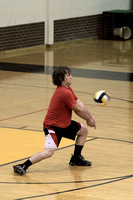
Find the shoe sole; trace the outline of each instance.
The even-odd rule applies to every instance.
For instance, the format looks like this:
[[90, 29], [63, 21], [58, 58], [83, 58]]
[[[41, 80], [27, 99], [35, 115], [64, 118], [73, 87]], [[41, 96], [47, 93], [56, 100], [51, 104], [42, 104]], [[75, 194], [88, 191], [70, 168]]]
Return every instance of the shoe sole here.
[[18, 175], [22, 175], [26, 173], [25, 171], [18, 166], [13, 166], [14, 172], [18, 174]]
[[93, 164], [91, 163], [88, 165], [84, 165], [78, 164], [80, 165], [70, 162], [69, 161], [69, 165], [74, 166], [91, 166]]
[[69, 162], [69, 165], [74, 166], [78, 166], [76, 164]]

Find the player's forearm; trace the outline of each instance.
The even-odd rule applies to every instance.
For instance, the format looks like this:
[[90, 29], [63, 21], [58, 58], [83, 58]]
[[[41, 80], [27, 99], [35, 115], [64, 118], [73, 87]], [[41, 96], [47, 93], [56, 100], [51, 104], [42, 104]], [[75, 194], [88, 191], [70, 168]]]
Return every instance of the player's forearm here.
[[80, 108], [84, 113], [86, 115], [87, 119], [92, 119], [93, 117], [92, 116], [88, 110], [83, 103], [79, 100], [77, 100], [77, 103]]
[[91, 120], [92, 118], [92, 116], [88, 113], [90, 112], [87, 112], [82, 109], [78, 110], [75, 110], [75, 112], [78, 116], [87, 121]]
[[96, 129], [96, 124], [95, 120], [91, 115], [88, 110], [83, 108], [82, 106], [76, 105], [73, 107], [74, 112], [80, 117], [86, 121], [87, 125], [91, 127], [95, 127]]

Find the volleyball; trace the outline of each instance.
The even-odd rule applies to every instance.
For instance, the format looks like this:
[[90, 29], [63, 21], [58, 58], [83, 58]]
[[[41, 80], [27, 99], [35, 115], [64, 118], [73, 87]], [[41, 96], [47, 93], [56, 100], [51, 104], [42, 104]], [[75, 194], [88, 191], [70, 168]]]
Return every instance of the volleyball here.
[[110, 97], [108, 93], [107, 95], [107, 92], [105, 90], [101, 90], [101, 91], [96, 92], [94, 96], [94, 98], [95, 102], [96, 102], [104, 106], [106, 106], [109, 101], [110, 101]]

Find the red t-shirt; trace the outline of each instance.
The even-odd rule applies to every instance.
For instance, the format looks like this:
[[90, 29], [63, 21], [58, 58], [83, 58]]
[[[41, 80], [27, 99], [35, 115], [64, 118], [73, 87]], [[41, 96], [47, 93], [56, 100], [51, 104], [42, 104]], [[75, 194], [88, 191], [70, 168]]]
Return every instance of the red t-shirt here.
[[72, 113], [72, 108], [75, 104], [76, 106], [76, 100], [78, 99], [71, 87], [60, 86], [58, 87], [57, 87], [51, 99], [47, 114], [46, 115], [43, 124], [46, 125], [51, 125], [63, 128], [65, 128], [70, 125], [71, 121]]

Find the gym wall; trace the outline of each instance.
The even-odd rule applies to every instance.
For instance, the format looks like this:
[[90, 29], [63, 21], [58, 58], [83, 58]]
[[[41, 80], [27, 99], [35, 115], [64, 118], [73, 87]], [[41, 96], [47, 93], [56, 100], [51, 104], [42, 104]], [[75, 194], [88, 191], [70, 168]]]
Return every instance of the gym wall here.
[[36, 0], [20, 0], [22, 1], [14, 0], [1, 0], [0, 3], [0, 51], [23, 48], [24, 47], [29, 47], [39, 45], [48, 44], [52, 44], [57, 42], [88, 37], [95, 36], [100, 37], [101, 33], [102, 21], [102, 12], [106, 10], [119, 9], [130, 9], [131, 4], [130, 0], [95, 0]]

